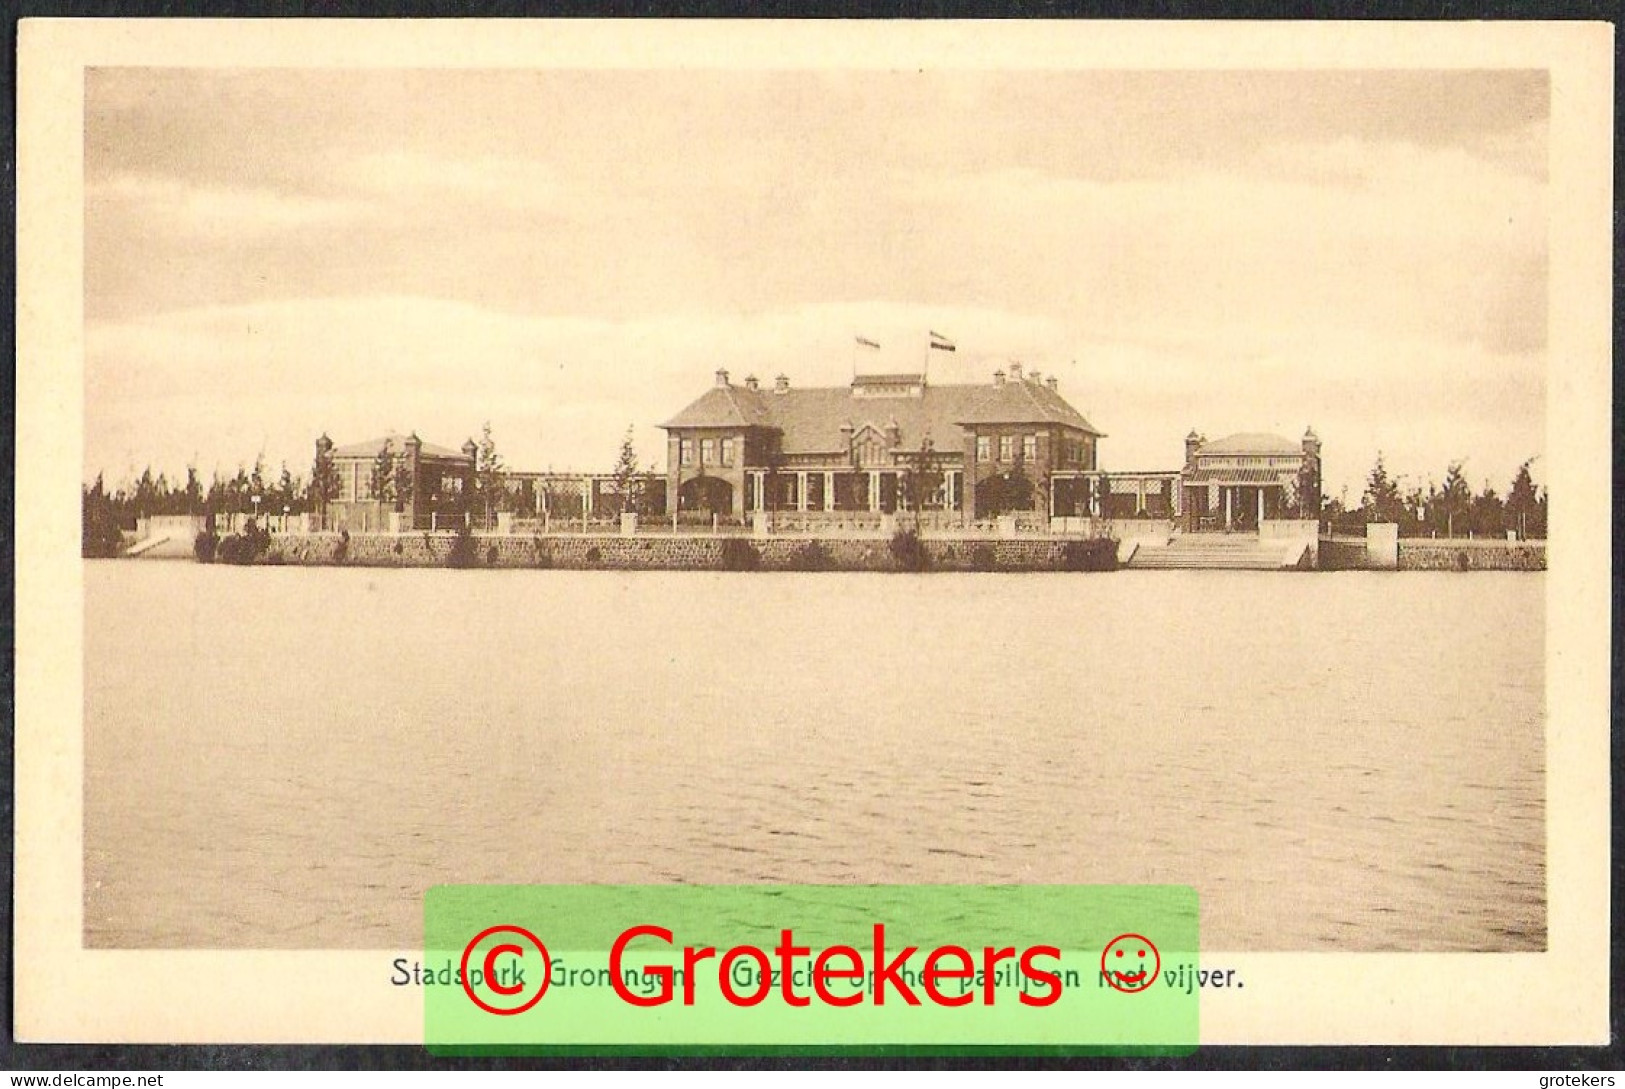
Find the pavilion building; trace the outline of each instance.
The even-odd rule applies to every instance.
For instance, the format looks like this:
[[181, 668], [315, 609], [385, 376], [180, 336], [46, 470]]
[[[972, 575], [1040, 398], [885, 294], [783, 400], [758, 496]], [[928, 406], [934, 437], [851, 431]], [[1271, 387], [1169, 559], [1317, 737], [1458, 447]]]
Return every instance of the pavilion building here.
[[324, 528], [357, 532], [380, 532], [445, 528], [464, 518], [464, 497], [472, 492], [477, 448], [470, 438], [459, 451], [423, 441], [415, 433], [405, 436], [394, 434], [337, 447], [325, 433], [316, 440], [316, 463], [331, 465], [333, 492], [318, 514]]
[[[923, 373], [859, 375], [843, 387], [794, 388], [783, 374], [767, 389], [753, 376], [735, 385], [726, 370], [717, 370], [713, 387], [663, 425], [668, 435], [667, 505], [677, 512], [704, 511], [740, 520], [759, 509], [833, 515], [851, 512], [887, 513], [913, 508], [957, 513], [964, 523], [1011, 511], [1047, 512], [1052, 475], [1093, 472], [1101, 433], [1060, 395], [1055, 377], [1044, 379], [1014, 363], [984, 384], [930, 384]], [[930, 480], [929, 493], [910, 482]]]
[[1177, 480], [1185, 530], [1254, 531], [1267, 521], [1318, 519], [1321, 501], [1321, 443], [1311, 427], [1299, 442], [1268, 433], [1237, 433], [1211, 442], [1193, 430], [1185, 439], [1185, 465]]

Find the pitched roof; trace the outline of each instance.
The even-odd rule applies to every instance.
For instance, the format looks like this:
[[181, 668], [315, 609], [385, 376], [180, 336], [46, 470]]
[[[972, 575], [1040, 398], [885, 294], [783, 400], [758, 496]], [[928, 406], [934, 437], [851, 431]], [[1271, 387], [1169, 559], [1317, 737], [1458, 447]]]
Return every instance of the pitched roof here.
[[761, 401], [764, 394], [734, 385], [714, 386], [675, 417], [660, 426], [667, 428], [700, 427], [758, 427], [773, 426]]
[[[851, 387], [791, 388], [783, 392], [728, 386], [714, 387], [665, 424], [664, 428], [723, 427], [761, 427], [779, 430], [785, 454], [835, 453], [848, 448], [842, 426], [849, 423], [856, 432], [868, 426], [882, 432], [895, 420], [901, 434], [900, 446], [915, 450], [928, 435], [936, 446], [957, 448], [962, 436], [960, 424], [1056, 424], [1077, 428], [1097, 436], [1102, 434], [1058, 394], [1037, 381], [1008, 381], [1002, 385], [924, 385], [918, 396], [855, 396]], [[859, 386], [892, 384], [897, 375], [878, 381], [872, 376]]]
[[957, 422], [995, 424], [1004, 423], [1055, 423], [1079, 428], [1103, 437], [1099, 431], [1056, 392], [1037, 380], [1009, 380], [998, 386], [975, 386], [966, 388], [981, 391], [984, 395], [976, 400], [965, 417]]
[[[361, 457], [376, 458], [387, 443], [392, 451], [404, 453], [408, 436], [402, 436], [396, 432], [378, 438], [337, 447], [331, 452], [334, 457], [354, 458]], [[465, 459], [467, 455], [420, 439], [422, 455], [447, 458]]]
[[1302, 448], [1299, 443], [1279, 435], [1267, 433], [1237, 433], [1201, 445], [1196, 451], [1197, 456], [1215, 455], [1242, 456], [1287, 456], [1302, 454]]
[[1289, 470], [1258, 468], [1237, 468], [1229, 469], [1218, 468], [1214, 469], [1199, 469], [1184, 474], [1183, 479], [1186, 484], [1214, 483], [1251, 485], [1279, 483], [1283, 473], [1289, 473]]

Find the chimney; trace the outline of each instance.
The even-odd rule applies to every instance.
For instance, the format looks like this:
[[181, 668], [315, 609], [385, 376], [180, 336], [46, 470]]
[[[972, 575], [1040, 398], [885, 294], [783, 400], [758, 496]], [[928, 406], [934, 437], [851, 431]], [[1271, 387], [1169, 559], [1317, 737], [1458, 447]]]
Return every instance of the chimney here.
[[993, 383], [995, 387], [1002, 387], [1005, 383], [1006, 376], [1004, 370], [1000, 369], [994, 372], [993, 377]]
[[723, 368], [719, 368], [715, 373], [715, 383], [717, 387], [727, 387], [730, 385], [729, 378], [729, 372]]
[[464, 455], [471, 460], [476, 459], [479, 449], [477, 445], [470, 437], [463, 445], [461, 449]]
[[775, 377], [775, 394], [783, 394], [789, 391], [790, 385], [788, 377], [781, 373]]
[[1318, 457], [1320, 446], [1320, 441], [1312, 428], [1307, 428], [1302, 440], [1302, 449], [1306, 456]]
[[1046, 388], [1052, 392], [1058, 392], [1058, 378], [1052, 374], [1045, 381]]
[[334, 446], [333, 442], [325, 432], [316, 440], [316, 449], [319, 456], [325, 456], [330, 453]]
[[746, 377], [744, 383], [747, 389], [753, 392], [759, 390], [759, 381], [755, 375], [751, 374]]
[[1010, 378], [1012, 381], [1019, 382], [1023, 380], [1023, 364], [1017, 360], [1010, 363]]
[[1029, 374], [1029, 380], [1035, 383], [1039, 383], [1041, 380], [1041, 373], [1036, 369]]
[[1201, 444], [1202, 440], [1196, 431], [1192, 429], [1185, 438], [1185, 459], [1187, 464], [1193, 463], [1197, 450]]

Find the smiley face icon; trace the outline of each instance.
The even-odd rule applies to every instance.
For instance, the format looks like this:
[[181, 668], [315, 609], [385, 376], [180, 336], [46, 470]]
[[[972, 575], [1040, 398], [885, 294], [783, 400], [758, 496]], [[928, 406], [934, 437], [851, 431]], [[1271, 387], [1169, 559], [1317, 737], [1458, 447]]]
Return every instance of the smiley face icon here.
[[1103, 952], [1101, 963], [1102, 976], [1111, 987], [1126, 993], [1137, 993], [1147, 990], [1156, 980], [1160, 972], [1160, 955], [1154, 943], [1142, 935], [1127, 932], [1109, 941]]

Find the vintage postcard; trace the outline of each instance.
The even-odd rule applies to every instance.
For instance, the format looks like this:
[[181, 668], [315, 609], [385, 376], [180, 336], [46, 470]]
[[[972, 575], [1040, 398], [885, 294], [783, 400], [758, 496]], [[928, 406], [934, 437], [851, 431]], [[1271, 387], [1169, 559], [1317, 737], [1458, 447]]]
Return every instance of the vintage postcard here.
[[[1612, 32], [1605, 24], [551, 23], [25, 21], [19, 58], [16, 1033], [22, 1041], [291, 1041], [676, 1047], [702, 1044], [1161, 1046], [1238, 1043], [1588, 1044], [1608, 1039]], [[641, 912], [745, 928], [718, 968], [692, 949], [668, 982], [621, 961]], [[577, 1018], [520, 1018], [543, 994], [473, 931], [488, 920], [535, 943], [549, 1011], [575, 995]], [[643, 1011], [699, 980], [723, 995], [703, 1023]], [[926, 965], [887, 963], [882, 923], [897, 943], [941, 938]], [[862, 919], [874, 946], [791, 939]]]

